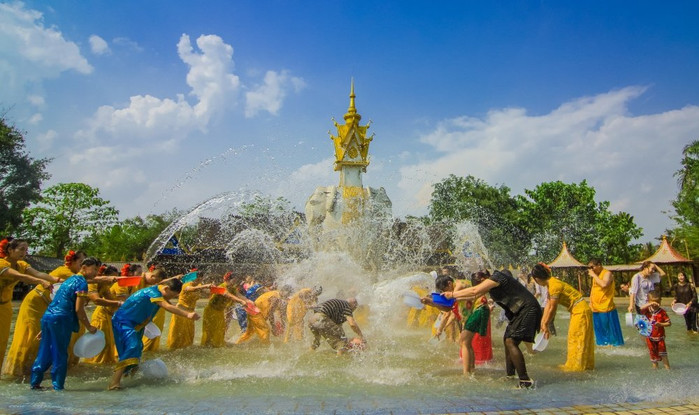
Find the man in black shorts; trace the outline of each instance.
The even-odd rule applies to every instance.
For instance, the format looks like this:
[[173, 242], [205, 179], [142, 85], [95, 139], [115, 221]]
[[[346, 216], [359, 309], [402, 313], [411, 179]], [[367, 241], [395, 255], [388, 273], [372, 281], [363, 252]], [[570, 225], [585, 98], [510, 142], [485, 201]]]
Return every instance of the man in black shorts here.
[[342, 326], [345, 321], [349, 324], [353, 331], [358, 335], [362, 345], [365, 343], [363, 335], [353, 316], [353, 312], [358, 306], [356, 298], [350, 298], [346, 300], [338, 299], [330, 299], [312, 308], [315, 312], [313, 316], [309, 319], [309, 327], [314, 337], [311, 347], [312, 351], [316, 349], [320, 346], [321, 337], [324, 337], [332, 348], [338, 352], [338, 355], [342, 354], [350, 348], [350, 342], [346, 337], [344, 330]]

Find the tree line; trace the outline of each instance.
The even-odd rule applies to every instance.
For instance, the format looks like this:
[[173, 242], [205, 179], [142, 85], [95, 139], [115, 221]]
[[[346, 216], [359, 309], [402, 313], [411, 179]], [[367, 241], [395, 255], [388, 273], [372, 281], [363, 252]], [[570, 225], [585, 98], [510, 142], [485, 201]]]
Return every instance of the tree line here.
[[[491, 185], [471, 175], [464, 177], [451, 175], [434, 185], [428, 215], [416, 219], [431, 224], [471, 221], [475, 223], [494, 264], [523, 264], [533, 258], [552, 261], [560, 250], [562, 241], [566, 242], [572, 253], [583, 262], [596, 257], [609, 264], [634, 262], [652, 253], [654, 246], [632, 243], [643, 235], [642, 229], [635, 224], [633, 216], [625, 212], [614, 213], [609, 210], [609, 201], [595, 201], [595, 189], [584, 180], [580, 183], [546, 182], [525, 191], [523, 195], [512, 195], [506, 185]], [[83, 249], [106, 260], [117, 261], [141, 261], [151, 243], [181, 212], [176, 211], [119, 220], [119, 211], [100, 196], [98, 189], [82, 183], [61, 183], [41, 190], [42, 183], [51, 177], [46, 171], [51, 159], [33, 159], [25, 149], [24, 134], [0, 116], [0, 235], [19, 236], [30, 239], [33, 253], [60, 258], [69, 249]], [[683, 148], [681, 169], [677, 171], [678, 193], [672, 204], [675, 211], [671, 216], [677, 226], [667, 230], [668, 238], [678, 250], [695, 258], [699, 253], [699, 139]]]

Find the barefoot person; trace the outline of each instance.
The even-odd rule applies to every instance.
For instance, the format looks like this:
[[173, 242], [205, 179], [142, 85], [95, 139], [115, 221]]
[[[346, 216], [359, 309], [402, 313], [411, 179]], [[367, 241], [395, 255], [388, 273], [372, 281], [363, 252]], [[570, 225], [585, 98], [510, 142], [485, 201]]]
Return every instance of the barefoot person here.
[[486, 277], [482, 281], [474, 280], [475, 286], [452, 292], [444, 292], [445, 297], [457, 299], [474, 299], [488, 293], [494, 301], [504, 309], [509, 322], [505, 330], [504, 337], [506, 368], [507, 377], [514, 376], [516, 371], [519, 378], [519, 388], [530, 388], [534, 386], [534, 382], [528, 375], [524, 358], [519, 346], [522, 341], [533, 342], [541, 320], [541, 309], [536, 299], [527, 289], [514, 278], [508, 270], [494, 272], [492, 276]]
[[88, 301], [88, 285], [87, 280], [91, 280], [97, 275], [101, 262], [95, 258], [89, 257], [82, 261], [80, 272], [66, 280], [59, 288], [41, 320], [41, 339], [37, 357], [32, 367], [31, 384], [31, 389], [44, 389], [41, 385], [45, 371], [52, 367], [51, 376], [54, 390], [63, 390], [68, 366], [68, 348], [71, 338], [71, 334], [78, 331], [79, 323], [83, 324], [86, 330], [94, 334], [97, 330], [90, 322], [85, 311], [85, 306]]
[[[320, 345], [321, 337], [326, 339], [333, 350], [337, 350], [338, 355], [344, 354], [349, 349], [355, 347], [356, 343], [361, 343], [362, 347], [366, 343], [363, 335], [353, 316], [353, 312], [357, 307], [358, 304], [356, 298], [350, 298], [346, 300], [338, 299], [330, 299], [314, 307], [315, 313], [309, 318], [309, 327], [314, 337], [311, 347], [312, 350], [316, 350]], [[342, 326], [344, 322], [348, 323], [352, 329], [358, 336], [358, 340], [354, 340], [348, 341]]]
[[195, 320], [199, 320], [199, 315], [193, 311], [188, 312], [170, 304], [169, 300], [177, 298], [182, 288], [182, 283], [177, 279], [169, 279], [157, 285], [142, 289], [131, 295], [117, 311], [112, 318], [112, 326], [119, 359], [110, 383], [108, 389], [113, 390], [121, 389], [121, 380], [123, 376], [127, 375], [138, 367], [143, 350], [143, 332], [145, 325], [149, 323], [160, 309]]
[[615, 289], [615, 283], [613, 278], [611, 272], [603, 267], [599, 259], [591, 259], [588, 264], [588, 274], [592, 279], [592, 285], [590, 295], [590, 307], [592, 311], [595, 337], [597, 346], [622, 346], [624, 342], [618, 315], [614, 301]]
[[665, 339], [665, 327], [671, 326], [671, 322], [669, 317], [665, 311], [660, 307], [661, 296], [655, 292], [648, 293], [648, 301], [641, 309], [641, 313], [647, 317], [653, 327], [649, 337], [646, 337], [646, 342], [649, 352], [651, 361], [654, 369], [658, 369], [658, 364], [661, 360], [664, 365], [665, 369], [670, 369], [669, 361], [666, 348]]
[[[37, 356], [40, 341], [38, 335], [41, 331], [41, 320], [52, 299], [50, 290], [46, 290], [40, 283], [24, 297], [20, 306], [11, 345], [9, 349], [3, 370], [3, 375], [8, 375], [20, 379], [29, 378], [32, 366]], [[49, 275], [56, 278], [58, 282], [66, 280], [80, 271], [82, 261], [88, 256], [82, 251], [71, 250], [64, 256], [64, 264], [51, 271]], [[71, 359], [70, 354], [72, 349], [69, 345], [69, 367]], [[72, 335], [70, 343], [74, 343]], [[57, 286], [52, 289], [57, 290]]]
[[51, 283], [58, 282], [56, 278], [41, 272], [34, 270], [25, 260], [29, 246], [26, 240], [20, 239], [7, 238], [0, 240], [0, 365], [2, 365], [9, 337], [12, 320], [13, 309], [12, 304], [12, 296], [15, 285], [20, 281], [28, 284], [37, 285], [42, 285], [45, 290], [51, 287]]
[[559, 304], [567, 308], [570, 313], [570, 319], [567, 342], [567, 356], [566, 363], [561, 367], [565, 371], [581, 371], [594, 369], [594, 355], [595, 345], [591, 310], [579, 291], [570, 285], [552, 276], [550, 268], [542, 263], [534, 265], [531, 272], [537, 284], [547, 286], [549, 293], [549, 299], [541, 321], [541, 330], [544, 334], [545, 338], [549, 339], [548, 322], [556, 312]]

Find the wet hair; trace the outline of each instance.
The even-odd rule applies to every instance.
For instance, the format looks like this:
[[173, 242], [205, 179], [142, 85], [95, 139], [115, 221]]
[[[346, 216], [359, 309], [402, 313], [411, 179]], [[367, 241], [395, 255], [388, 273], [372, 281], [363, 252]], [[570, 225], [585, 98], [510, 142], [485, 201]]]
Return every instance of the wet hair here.
[[125, 264], [124, 264], [121, 270], [121, 275], [124, 276], [130, 276], [140, 268], [142, 269], [142, 266], [139, 264], [133, 264], [127, 263]]
[[150, 272], [152, 277], [161, 279], [162, 280], [167, 278], [167, 274], [164, 268], [158, 265], [156, 265]]
[[444, 292], [447, 288], [447, 287], [450, 282], [453, 283], [454, 280], [451, 276], [447, 275], [439, 275], [435, 281], [435, 285], [436, 289], [440, 292]]
[[182, 289], [182, 282], [178, 279], [174, 278], [162, 282], [161, 285], [167, 286], [172, 291], [176, 293], [180, 293]]
[[652, 300], [656, 302], [660, 303], [660, 302], [662, 298], [660, 294], [656, 291], [650, 291], [647, 296], [649, 300]]
[[103, 264], [100, 268], [98, 275], [105, 276], [117, 276], [119, 275], [119, 271], [115, 266], [106, 264]]
[[490, 274], [487, 270], [481, 270], [471, 274], [470, 279], [472, 286], [475, 286], [479, 284], [484, 280], [489, 278]]
[[87, 255], [84, 251], [78, 250], [79, 251], [70, 250], [64, 257], [64, 261], [65, 265], [68, 265], [73, 262], [82, 257], [87, 257]]
[[81, 266], [95, 266], [100, 267], [102, 263], [101, 262], [100, 260], [94, 257], [88, 257], [84, 259], [83, 259], [81, 263]]
[[549, 267], [542, 263], [538, 263], [532, 267], [531, 275], [535, 278], [537, 278], [543, 280], [548, 280], [551, 276], [551, 272]]
[[23, 243], [28, 243], [25, 239], [14, 238], [12, 237], [8, 237], [0, 241], [0, 258], [5, 258], [9, 253], [10, 248], [13, 250], [19, 247]]

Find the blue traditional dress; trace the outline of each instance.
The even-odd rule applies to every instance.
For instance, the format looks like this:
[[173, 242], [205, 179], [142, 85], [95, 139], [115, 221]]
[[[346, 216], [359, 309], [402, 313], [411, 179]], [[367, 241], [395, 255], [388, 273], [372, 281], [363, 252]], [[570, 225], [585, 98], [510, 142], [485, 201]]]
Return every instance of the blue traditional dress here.
[[144, 327], [151, 321], [160, 308], [159, 303], [165, 300], [157, 285], [142, 289], [131, 295], [115, 313], [112, 318], [113, 332], [119, 360], [115, 369], [125, 368], [128, 370], [138, 365], [143, 351], [143, 343], [142, 339]]
[[72, 332], [77, 332], [79, 328], [79, 322], [76, 310], [76, 302], [78, 297], [87, 297], [88, 285], [83, 275], [76, 274], [66, 280], [57, 291], [52, 301], [49, 305], [41, 320], [41, 326], [42, 334], [37, 357], [32, 367], [31, 382], [32, 388], [39, 388], [46, 370], [52, 366], [51, 375], [54, 390], [63, 390], [65, 382], [68, 363], [68, 349]]

